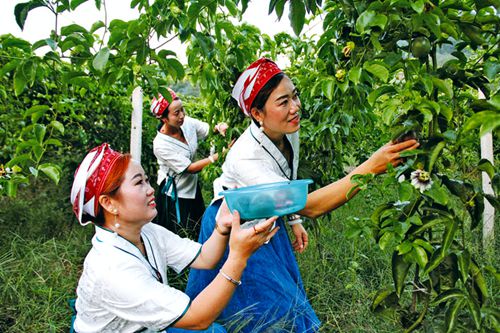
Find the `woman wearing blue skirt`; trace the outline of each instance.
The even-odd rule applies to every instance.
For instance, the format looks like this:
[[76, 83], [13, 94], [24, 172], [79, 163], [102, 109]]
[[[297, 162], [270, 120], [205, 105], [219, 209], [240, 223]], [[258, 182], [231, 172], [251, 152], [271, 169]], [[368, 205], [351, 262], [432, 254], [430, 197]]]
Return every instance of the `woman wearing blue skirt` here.
[[[329, 212], [347, 201], [346, 196], [353, 186], [350, 179], [354, 174], [381, 173], [385, 171], [388, 163], [396, 166], [400, 161], [399, 151], [417, 148], [418, 144], [414, 139], [397, 144], [389, 143], [383, 146], [368, 159], [343, 178], [309, 194], [305, 208], [294, 215], [276, 221], [281, 228], [269, 243], [261, 247], [249, 260], [242, 279], [242, 286], [237, 289], [228, 305], [220, 315], [218, 321], [223, 323], [228, 332], [318, 332], [320, 323], [307, 298], [293, 250], [303, 252], [308, 244], [308, 235], [301, 223], [300, 215], [314, 218]], [[230, 150], [222, 167], [223, 173], [213, 184], [216, 197], [222, 190], [296, 179], [299, 157], [300, 102], [297, 91], [291, 80], [269, 59], [261, 58], [249, 66], [238, 79], [232, 93], [245, 115], [251, 118], [252, 122]], [[217, 274], [218, 268], [210, 270], [191, 269], [186, 293], [194, 298]], [[213, 232], [221, 200], [215, 200], [207, 209], [202, 220], [199, 242], [204, 243]], [[294, 238], [291, 242], [285, 229], [285, 223], [291, 226]], [[245, 222], [242, 227], [251, 227], [261, 220]]]

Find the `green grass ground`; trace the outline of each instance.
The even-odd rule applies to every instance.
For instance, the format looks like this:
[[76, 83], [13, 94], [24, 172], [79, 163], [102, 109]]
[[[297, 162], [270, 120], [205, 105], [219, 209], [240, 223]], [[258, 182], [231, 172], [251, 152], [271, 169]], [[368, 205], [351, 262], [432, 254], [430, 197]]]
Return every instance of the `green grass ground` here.
[[[0, 317], [0, 332], [68, 332], [71, 311], [67, 303], [74, 295], [83, 260], [89, 248], [93, 230], [91, 226], [80, 227], [72, 214], [68, 199], [69, 188], [67, 183], [57, 187], [47, 183], [23, 190], [17, 199], [0, 198]], [[309, 231], [311, 242], [309, 249], [303, 254], [297, 256], [306, 289], [313, 306], [323, 323], [322, 332], [398, 332], [402, 330], [396, 318], [384, 318], [374, 315], [370, 310], [371, 299], [379, 288], [391, 285], [390, 254], [382, 252], [369, 236], [356, 240], [346, 238], [346, 227], [353, 217], [368, 217], [373, 208], [389, 193], [367, 192], [359, 195], [346, 205], [329, 215], [315, 221], [306, 221], [306, 227]], [[185, 274], [172, 281], [180, 288], [185, 282]], [[498, 259], [490, 258], [494, 266], [498, 267]]]

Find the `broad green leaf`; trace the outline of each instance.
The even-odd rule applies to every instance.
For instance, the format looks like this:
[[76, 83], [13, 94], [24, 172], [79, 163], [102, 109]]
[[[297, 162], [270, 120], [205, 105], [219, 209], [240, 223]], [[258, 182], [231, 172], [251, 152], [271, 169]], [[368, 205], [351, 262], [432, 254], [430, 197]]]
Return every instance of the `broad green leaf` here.
[[71, 10], [75, 10], [77, 7], [83, 3], [89, 1], [87, 0], [71, 0], [71, 2], [70, 6]]
[[62, 147], [64, 145], [57, 139], [52, 138], [47, 140], [43, 143], [47, 146], [50, 145], [54, 145], [58, 147]]
[[400, 298], [405, 286], [405, 280], [408, 273], [410, 267], [409, 263], [405, 262], [403, 256], [398, 255], [395, 251], [392, 256], [392, 274], [395, 287], [396, 293]]
[[438, 90], [445, 94], [446, 97], [451, 99], [452, 97], [453, 99], [453, 90], [452, 83], [449, 82], [451, 81], [446, 80], [442, 80], [435, 77], [432, 77], [432, 79], [434, 86], [438, 88]]
[[57, 42], [50, 38], [46, 38], [48, 39], [45, 39], [46, 45], [47, 45], [54, 51], [56, 51], [57, 47]]
[[19, 155], [13, 158], [5, 164], [5, 167], [9, 167], [12, 168], [16, 165], [22, 165], [31, 160], [31, 158], [29, 154], [21, 154], [23, 155]]
[[27, 2], [17, 4], [14, 9], [14, 14], [18, 25], [21, 29], [22, 30], [24, 29], [24, 25], [28, 15], [29, 11], [35, 8], [46, 6], [43, 0], [32, 0]]
[[59, 166], [56, 165], [51, 163], [44, 163], [39, 166], [39, 171], [41, 171], [53, 181], [54, 181], [57, 185], [60, 179], [61, 173]]
[[395, 292], [391, 288], [387, 288], [385, 289], [379, 290], [376, 294], [372, 302], [371, 309], [373, 311], [377, 311], [378, 308], [384, 304], [385, 305], [396, 305], [397, 303], [397, 296]]
[[91, 33], [93, 33], [99, 29], [105, 27], [105, 26], [104, 22], [100, 21], [95, 22], [91, 27], [90, 32]]
[[77, 24], [70, 24], [70, 25], [62, 27], [61, 30], [61, 35], [64, 36], [68, 36], [74, 33], [76, 33], [87, 34], [88, 32], [85, 28]]
[[424, 0], [417, 0], [415, 1], [410, 1], [409, 3], [413, 10], [419, 14], [420, 14], [423, 12], [424, 8]]
[[333, 79], [329, 78], [329, 79], [324, 80], [322, 84], [322, 91], [325, 96], [331, 101], [333, 100], [333, 94], [335, 83]]
[[425, 267], [428, 262], [428, 257], [426, 252], [425, 249], [419, 246], [414, 246], [416, 245], [413, 246], [412, 257], [416, 259], [416, 261], [421, 268], [425, 268]]
[[413, 249], [412, 245], [410, 241], [407, 240], [397, 246], [396, 248], [398, 252], [398, 255], [403, 255], [409, 252]]
[[461, 280], [465, 284], [468, 278], [469, 273], [469, 269], [471, 261], [471, 256], [468, 250], [466, 249], [465, 249], [457, 255], [458, 262], [458, 266]]
[[388, 79], [389, 75], [389, 71], [383, 66], [379, 64], [374, 63], [368, 64], [370, 63], [364, 63], [363, 68], [378, 78], [385, 83]]
[[432, 185], [432, 187], [424, 192], [425, 195], [433, 199], [433, 201], [441, 205], [442, 205], [446, 206], [449, 200], [448, 194], [441, 185], [440, 185], [435, 182]]
[[58, 121], [55, 120], [51, 122], [50, 125], [56, 129], [62, 134], [64, 134], [64, 125]]
[[304, 26], [306, 12], [305, 11], [305, 5], [303, 0], [290, 0], [290, 9], [289, 18], [294, 32], [298, 37]]
[[31, 107], [23, 113], [23, 117], [26, 118], [30, 116], [35, 113], [42, 112], [44, 113], [50, 109], [51, 108], [47, 105], [35, 105]]
[[442, 262], [445, 257], [445, 252], [444, 252], [442, 247], [436, 250], [432, 255], [430, 260], [427, 265], [424, 271], [424, 274], [428, 274], [432, 271]]
[[471, 117], [469, 119], [463, 126], [462, 131], [465, 133], [469, 131], [478, 127], [481, 127], [480, 134], [481, 136], [490, 131], [494, 131], [500, 124], [500, 111], [482, 111], [477, 113], [476, 113]]
[[466, 297], [466, 296], [462, 290], [455, 288], [454, 289], [450, 289], [443, 292], [435, 298], [432, 302], [434, 306], [447, 301], [451, 299], [460, 299]]
[[423, 248], [429, 252], [433, 252], [434, 249], [433, 248], [431, 244], [425, 240], [420, 238], [417, 238], [413, 243]]
[[110, 50], [106, 47], [104, 47], [98, 52], [94, 58], [93, 63], [93, 67], [98, 70], [102, 71], [106, 65], [108, 61], [110, 53]]
[[481, 159], [478, 164], [478, 170], [485, 172], [489, 177], [491, 181], [495, 175], [495, 168], [491, 162], [489, 160], [485, 159]]
[[46, 127], [44, 125], [40, 124], [35, 124], [33, 127], [35, 137], [39, 143], [42, 143], [45, 136], [46, 131]]
[[389, 93], [396, 92], [395, 88], [393, 86], [387, 85], [385, 85], [378, 88], [370, 93], [367, 99], [370, 105], [373, 106], [377, 99], [381, 96]]
[[435, 146], [431, 153], [429, 157], [429, 164], [428, 169], [429, 173], [432, 173], [433, 168], [436, 161], [439, 155], [443, 149], [445, 147], [446, 143], [445, 141], [441, 141]]
[[381, 237], [379, 240], [379, 247], [382, 249], [380, 250], [385, 250], [390, 243], [394, 240], [394, 233], [390, 232], [385, 232]]
[[17, 69], [14, 75], [14, 87], [15, 95], [18, 96], [23, 92], [27, 84], [27, 79], [24, 74], [23, 72], [24, 71]]
[[174, 73], [176, 73], [175, 78], [179, 80], [183, 78], [185, 74], [184, 68], [182, 64], [176, 59], [172, 58], [168, 58], [164, 60], [167, 62], [170, 67], [174, 69]]
[[474, 280], [474, 281], [481, 292], [484, 299], [488, 297], [488, 287], [485, 279], [481, 271], [474, 261], [471, 258], [470, 267], [470, 272]]
[[31, 174], [35, 177], [38, 177], [38, 170], [33, 167], [29, 167], [29, 170]]
[[405, 182], [407, 181], [399, 183], [398, 192], [400, 201], [406, 201], [410, 200], [413, 196], [414, 191], [414, 187], [408, 182]]
[[442, 245], [443, 251], [447, 252], [450, 248], [454, 239], [454, 237], [459, 225], [459, 221], [451, 221], [446, 225], [445, 230], [445, 232], [443, 236], [443, 240]]
[[445, 322], [446, 332], [449, 333], [454, 332], [457, 323], [459, 311], [461, 310], [465, 302], [465, 298], [459, 298], [455, 300], [455, 301], [452, 305], [448, 306], [448, 308], [445, 314]]
[[360, 82], [361, 72], [362, 74], [362, 69], [359, 67], [355, 66], [350, 69], [348, 73], [349, 80], [355, 84], [356, 85]]
[[386, 25], [388, 20], [386, 16], [382, 14], [378, 14], [372, 10], [367, 10], [362, 13], [358, 18], [355, 25], [358, 32], [362, 34], [364, 33], [368, 33], [371, 27], [375, 27], [376, 26], [383, 30]]
[[479, 332], [481, 325], [481, 315], [480, 306], [478, 303], [472, 296], [468, 295], [466, 299], [471, 313], [474, 320], [475, 327]]

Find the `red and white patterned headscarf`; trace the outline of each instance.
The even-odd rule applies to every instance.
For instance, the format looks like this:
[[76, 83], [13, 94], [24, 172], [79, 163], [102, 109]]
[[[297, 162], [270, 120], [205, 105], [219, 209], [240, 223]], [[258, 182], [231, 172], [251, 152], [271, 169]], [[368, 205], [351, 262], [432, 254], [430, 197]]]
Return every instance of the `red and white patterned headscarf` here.
[[[170, 104], [167, 99], [166, 99], [161, 95], [160, 94], [158, 98], [153, 98], [151, 105], [151, 111], [156, 118], [161, 118], [164, 112], [168, 107]], [[172, 98], [172, 101], [177, 98], [177, 96], [173, 90], [169, 88], [167, 88]]]
[[86, 156], [76, 171], [70, 197], [74, 212], [77, 217], [80, 224], [85, 226], [92, 221], [82, 221], [83, 213], [88, 214], [93, 217], [96, 217], [99, 203], [98, 201], [101, 194], [104, 183], [115, 162], [122, 154], [111, 149], [107, 143], [106, 143], [92, 149]]
[[252, 63], [239, 77], [232, 91], [232, 97], [236, 99], [240, 107], [246, 116], [250, 116], [250, 111], [252, 103], [259, 92], [269, 80], [277, 74], [282, 72], [280, 68], [272, 61], [266, 58], [260, 58], [260, 59]]

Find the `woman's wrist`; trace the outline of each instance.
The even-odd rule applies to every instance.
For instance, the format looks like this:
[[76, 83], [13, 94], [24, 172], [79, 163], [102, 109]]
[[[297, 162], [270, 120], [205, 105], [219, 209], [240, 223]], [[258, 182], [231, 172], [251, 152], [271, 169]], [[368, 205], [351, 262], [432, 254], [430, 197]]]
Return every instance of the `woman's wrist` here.
[[225, 229], [219, 226], [219, 225], [216, 221], [215, 225], [215, 229], [219, 234], [220, 235], [226, 237], [230, 235], [231, 229], [232, 228], [225, 228]]

